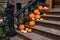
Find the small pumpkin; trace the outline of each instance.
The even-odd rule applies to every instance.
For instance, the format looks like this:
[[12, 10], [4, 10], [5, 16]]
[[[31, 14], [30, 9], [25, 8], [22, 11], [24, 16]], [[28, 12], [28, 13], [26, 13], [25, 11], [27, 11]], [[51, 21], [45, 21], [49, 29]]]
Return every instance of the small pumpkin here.
[[32, 31], [32, 29], [28, 29], [28, 32], [31, 33]]
[[45, 6], [43, 9], [44, 11], [48, 11], [49, 9], [49, 8]]
[[41, 13], [39, 12], [35, 15], [39, 15]]
[[40, 19], [42, 17], [39, 15], [35, 15], [35, 19]]
[[27, 31], [30, 29], [28, 28], [24, 29]]
[[29, 24], [31, 26], [35, 26], [35, 21], [30, 21]]
[[31, 18], [31, 19], [35, 17], [35, 16], [32, 12], [30, 15], [29, 13], [29, 18]]
[[38, 10], [43, 10], [43, 7], [42, 6], [38, 6]]
[[19, 25], [19, 30], [24, 30], [25, 28], [24, 24], [20, 24], [22, 25]]
[[39, 14], [39, 10], [37, 8], [35, 11], [34, 9], [34, 14]]

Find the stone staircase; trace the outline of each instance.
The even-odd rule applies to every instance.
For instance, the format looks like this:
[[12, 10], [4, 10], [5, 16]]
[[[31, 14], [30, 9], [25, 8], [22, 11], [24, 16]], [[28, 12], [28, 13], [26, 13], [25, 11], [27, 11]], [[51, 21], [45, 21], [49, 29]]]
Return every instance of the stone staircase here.
[[[34, 27], [31, 27], [27, 25], [25, 26], [34, 30], [33, 31], [32, 33], [22, 33], [18, 30], [16, 30], [18, 38], [15, 40], [19, 40], [23, 39], [21, 40], [60, 40], [60, 12], [47, 12], [46, 15], [41, 15], [44, 20], [37, 21], [36, 19], [36, 24], [38, 24]], [[14, 40], [16, 39], [14, 37], [13, 40]], [[20, 38], [22, 39], [18, 39]], [[11, 40], [12, 40], [13, 39], [11, 39]]]

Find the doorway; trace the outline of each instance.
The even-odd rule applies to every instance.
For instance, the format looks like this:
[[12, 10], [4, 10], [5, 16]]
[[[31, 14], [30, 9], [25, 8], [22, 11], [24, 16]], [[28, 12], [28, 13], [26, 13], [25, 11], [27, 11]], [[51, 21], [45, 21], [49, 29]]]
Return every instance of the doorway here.
[[52, 0], [52, 8], [60, 8], [60, 0]]

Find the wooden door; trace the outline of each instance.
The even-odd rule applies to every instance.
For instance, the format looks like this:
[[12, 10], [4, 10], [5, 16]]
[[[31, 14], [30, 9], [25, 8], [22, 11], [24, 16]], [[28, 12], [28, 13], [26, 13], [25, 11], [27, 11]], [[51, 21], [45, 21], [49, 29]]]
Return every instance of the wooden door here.
[[46, 3], [49, 5], [50, 11], [56, 11], [56, 10], [60, 12], [60, 0], [46, 0]]

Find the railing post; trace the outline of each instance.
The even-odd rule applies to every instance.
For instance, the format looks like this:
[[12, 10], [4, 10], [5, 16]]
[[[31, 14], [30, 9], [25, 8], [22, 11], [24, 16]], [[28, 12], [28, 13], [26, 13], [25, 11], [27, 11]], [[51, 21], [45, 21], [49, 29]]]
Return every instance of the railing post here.
[[14, 4], [13, 6], [10, 2], [9, 4], [8, 2], [7, 7], [5, 11], [7, 15], [8, 22], [9, 30], [7, 34], [7, 36], [15, 36], [16, 32], [15, 34], [14, 22]]

